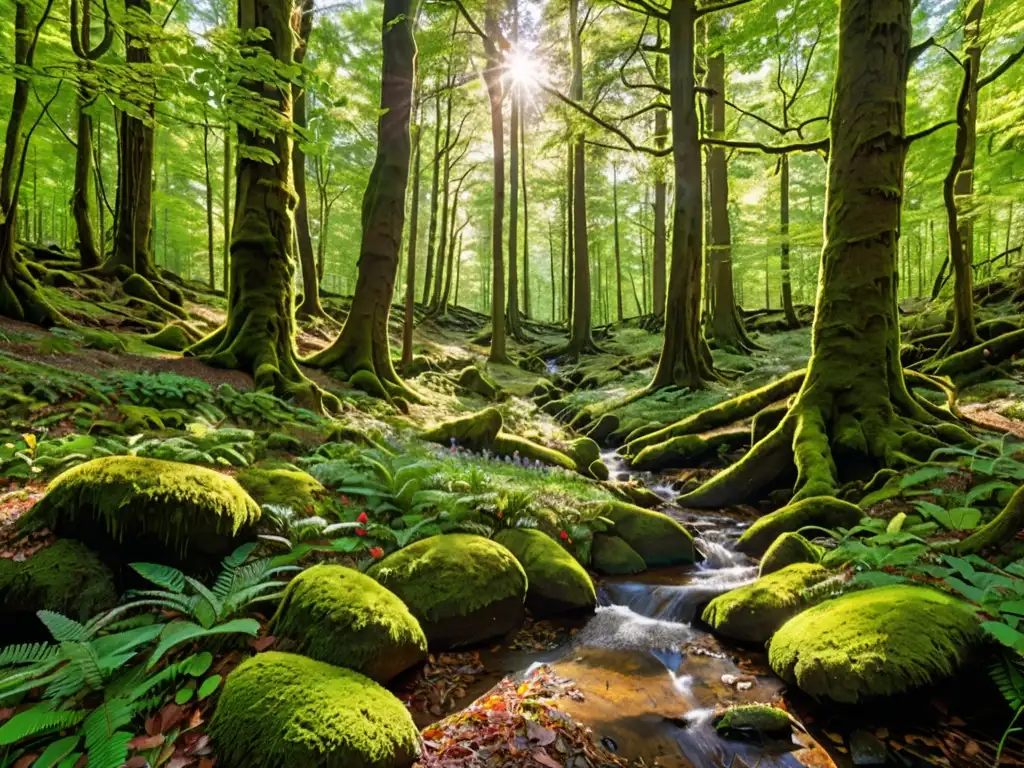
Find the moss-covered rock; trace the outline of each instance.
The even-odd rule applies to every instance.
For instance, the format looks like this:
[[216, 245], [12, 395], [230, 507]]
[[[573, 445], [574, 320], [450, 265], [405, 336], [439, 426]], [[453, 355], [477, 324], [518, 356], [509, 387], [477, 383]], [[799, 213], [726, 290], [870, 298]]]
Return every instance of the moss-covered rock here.
[[471, 365], [461, 370], [456, 379], [457, 384], [468, 391], [481, 396], [488, 400], [494, 400], [498, 398], [500, 392], [496, 383], [480, 369]]
[[697, 558], [691, 534], [677, 521], [661, 513], [649, 510], [624, 502], [615, 501], [607, 504], [602, 514], [615, 523], [615, 533], [642, 557], [648, 567], [658, 567], [694, 563]]
[[370, 568], [367, 573], [400, 597], [420, 623], [432, 649], [444, 649], [470, 645], [511, 632], [521, 624], [525, 615], [524, 603], [527, 590], [527, 577], [522, 567], [508, 549], [483, 537], [466, 534], [445, 534], [421, 540], [387, 557]]
[[528, 581], [526, 604], [534, 616], [541, 618], [552, 615], [590, 613], [596, 606], [596, 593], [590, 577], [574, 558], [560, 545], [541, 531], [528, 529], [508, 529], [498, 534], [494, 539], [512, 552], [525, 571]]
[[629, 482], [624, 482], [612, 480], [606, 483], [606, 487], [621, 500], [648, 509], [659, 506], [665, 501], [659, 495], [645, 486]]
[[830, 572], [818, 564], [796, 563], [752, 583], [729, 591], [715, 598], [706, 606], [701, 618], [716, 632], [731, 639], [753, 643], [763, 644], [789, 619], [810, 605], [803, 595], [804, 591], [828, 577]]
[[448, 446], [453, 438], [459, 446], [478, 451], [491, 447], [503, 425], [502, 414], [496, 408], [488, 408], [468, 416], [443, 422], [422, 434], [423, 439]]
[[575, 463], [576, 469], [582, 474], [586, 474], [591, 464], [600, 459], [600, 447], [594, 440], [588, 437], [581, 437], [571, 441], [566, 445], [564, 453], [572, 459]]
[[739, 539], [736, 545], [737, 551], [756, 556], [762, 555], [775, 540], [783, 533], [795, 531], [807, 526], [817, 526], [829, 529], [842, 528], [851, 528], [857, 524], [864, 513], [857, 506], [830, 496], [821, 496], [808, 498], [784, 507], [759, 519], [746, 530]]
[[556, 450], [539, 444], [525, 438], [502, 431], [496, 436], [491, 445], [492, 450], [499, 456], [513, 456], [518, 453], [521, 459], [528, 459], [532, 461], [539, 461], [543, 464], [550, 466], [557, 466], [571, 471], [576, 468], [574, 462], [566, 455]]
[[796, 532], [788, 532], [779, 536], [767, 550], [761, 560], [759, 572], [759, 576], [763, 577], [796, 563], [819, 563], [825, 550]]
[[165, 326], [159, 331], [154, 333], [142, 336], [142, 339], [149, 344], [158, 348], [170, 351], [182, 351], [193, 343], [193, 339], [178, 325], [172, 323]]
[[[9, 559], [0, 559], [0, 623], [27, 621], [31, 615], [40, 610], [55, 611], [82, 622], [115, 605], [118, 597], [111, 572], [93, 551], [78, 541], [62, 539], [20, 562]], [[6, 634], [0, 630], [0, 638]]]
[[765, 736], [782, 736], [791, 732], [792, 722], [787, 712], [767, 704], [734, 705], [715, 716], [713, 722], [717, 731], [726, 738], [750, 738], [759, 739]]
[[596, 533], [594, 537], [591, 554], [591, 565], [594, 571], [603, 575], [630, 575], [642, 572], [648, 568], [642, 557], [634, 550], [621, 537], [600, 533]]
[[827, 697], [838, 702], [853, 703], [872, 697], [901, 693], [953, 674], [971, 649], [983, 637], [978, 622], [969, 606], [948, 594], [924, 586], [894, 585], [851, 593], [815, 606], [787, 621], [773, 637], [769, 651], [770, 665], [782, 678], [816, 697]]
[[426, 658], [427, 640], [418, 622], [401, 600], [370, 577], [354, 570], [336, 565], [318, 565], [304, 571], [290, 581], [271, 624], [270, 632], [291, 643], [297, 652], [318, 660], [355, 670], [380, 682], [386, 682]]
[[304, 512], [312, 508], [317, 500], [326, 493], [326, 489], [318, 480], [302, 470], [276, 469], [253, 467], [239, 472], [236, 478], [238, 482], [258, 504], [265, 504], [288, 507], [300, 512]]
[[164, 552], [171, 558], [194, 554], [221, 556], [231, 551], [238, 541], [250, 537], [260, 516], [260, 508], [235, 479], [207, 468], [175, 462], [129, 456], [112, 456], [92, 460], [64, 472], [51, 481], [45, 497], [20, 519], [21, 527], [46, 526], [61, 536], [76, 538], [94, 545], [102, 552], [121, 542], [138, 560], [138, 554], [153, 549]]
[[419, 736], [408, 711], [399, 700], [372, 680], [355, 672], [295, 654], [268, 651], [243, 662], [228, 676], [209, 728], [219, 765], [225, 768], [299, 768], [303, 766], [326, 768], [410, 768], [419, 753]]
[[590, 464], [587, 470], [587, 475], [592, 478], [603, 482], [608, 480], [610, 475], [607, 465], [601, 460], [596, 460]]

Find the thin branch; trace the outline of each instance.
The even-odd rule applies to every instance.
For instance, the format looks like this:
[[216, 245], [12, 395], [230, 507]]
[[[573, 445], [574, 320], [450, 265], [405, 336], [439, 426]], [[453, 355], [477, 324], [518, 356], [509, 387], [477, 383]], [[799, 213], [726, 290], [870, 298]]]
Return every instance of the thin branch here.
[[668, 10], [660, 10], [650, 3], [645, 0], [612, 0], [615, 4], [629, 11], [668, 21], [669, 17]]
[[1006, 59], [989, 74], [979, 79], [976, 85], [976, 90], [980, 90], [997, 79], [1024, 56], [1024, 45], [1018, 50]]
[[694, 16], [695, 19], [698, 19], [705, 15], [724, 10], [751, 2], [751, 0], [723, 0], [723, 2], [715, 3], [696, 9]]
[[641, 108], [618, 119], [618, 122], [622, 123], [636, 118], [650, 111], [661, 109], [661, 110], [670, 111], [670, 106], [658, 101], [650, 103], [646, 106]]
[[934, 36], [930, 36], [929, 38], [922, 42], [911, 47], [909, 53], [909, 62], [912, 66], [920, 56], [928, 49], [936, 45], [936, 40]]
[[77, 143], [70, 137], [49, 112], [49, 105], [52, 101], [44, 103], [33, 83], [32, 91], [35, 98], [41, 107], [43, 112], [53, 125], [70, 144], [77, 149]]
[[[671, 148], [657, 149], [637, 144], [624, 132], [617, 127], [605, 120], [550, 86], [538, 83], [539, 87], [543, 90], [590, 119], [590, 120], [616, 136], [626, 143], [630, 149], [636, 152], [643, 152], [655, 156], [667, 156], [672, 152]], [[618, 147], [609, 146], [618, 150]]]
[[907, 135], [904, 139], [904, 143], [908, 145], [917, 140], [924, 138], [945, 127], [957, 125], [957, 120], [947, 120], [933, 125], [926, 129], [912, 134]]
[[703, 145], [729, 147], [741, 150], [754, 150], [769, 154], [786, 154], [794, 152], [828, 152], [830, 143], [829, 138], [810, 142], [804, 142], [782, 145], [768, 145], [760, 142], [705, 138], [699, 139]]
[[470, 15], [461, 0], [444, 0], [447, 2], [452, 2], [456, 7], [459, 12], [477, 35], [484, 40], [488, 40], [488, 36], [484, 31]]

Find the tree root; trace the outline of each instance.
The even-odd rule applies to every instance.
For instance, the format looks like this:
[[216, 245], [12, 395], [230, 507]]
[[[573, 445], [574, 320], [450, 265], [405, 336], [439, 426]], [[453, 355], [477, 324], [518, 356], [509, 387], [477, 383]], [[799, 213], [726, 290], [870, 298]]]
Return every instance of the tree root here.
[[368, 328], [364, 333], [345, 332], [349, 327], [348, 322], [335, 342], [325, 349], [304, 360], [307, 365], [324, 370], [331, 375], [348, 382], [355, 388], [404, 410], [402, 404], [396, 398], [415, 403], [423, 403], [423, 397], [404, 381], [396, 372], [387, 346], [374, 343]]
[[958, 377], [976, 371], [987, 366], [991, 367], [1015, 357], [1024, 347], [1024, 329], [1017, 329], [943, 358], [937, 357], [920, 366], [921, 370], [940, 376]]
[[978, 554], [986, 550], [997, 548], [1007, 543], [1017, 536], [1024, 528], [1024, 486], [1018, 488], [1004, 508], [995, 518], [963, 540], [956, 548], [957, 552], [962, 555], [973, 554]]
[[69, 321], [54, 307], [43, 296], [39, 285], [26, 266], [17, 255], [12, 254], [4, 274], [0, 274], [0, 315], [13, 319], [31, 323], [45, 327], [60, 326], [70, 326]]

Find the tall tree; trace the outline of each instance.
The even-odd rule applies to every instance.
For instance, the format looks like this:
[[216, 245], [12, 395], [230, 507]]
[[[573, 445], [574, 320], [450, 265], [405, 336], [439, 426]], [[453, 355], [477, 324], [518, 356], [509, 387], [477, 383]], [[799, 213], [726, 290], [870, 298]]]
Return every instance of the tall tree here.
[[309, 364], [346, 374], [353, 385], [376, 396], [385, 397], [397, 395], [416, 397], [395, 372], [390, 353], [388, 321], [397, 273], [405, 216], [405, 201], [410, 165], [410, 121], [412, 93], [415, 76], [416, 45], [413, 34], [412, 0], [385, 0], [381, 27], [382, 47], [382, 78], [376, 157], [363, 200], [362, 236], [357, 281], [350, 311], [340, 334], [333, 344], [310, 359]]
[[[527, 340], [521, 325], [521, 316], [519, 298], [518, 257], [519, 221], [520, 148], [521, 134], [520, 126], [522, 103], [522, 83], [513, 75], [509, 85], [511, 101], [510, 110], [509, 145], [509, 198], [508, 259], [508, 293], [506, 311], [506, 326], [508, 333], [518, 340]], [[510, 44], [517, 55], [521, 55], [516, 49], [518, 45], [519, 33], [519, 13], [517, 0], [511, 0], [512, 20], [512, 32]]]
[[[186, 351], [213, 366], [243, 370], [252, 374], [257, 388], [267, 388], [318, 409], [323, 406], [323, 394], [299, 369], [294, 339], [295, 329], [293, 230], [295, 199], [292, 189], [292, 104], [291, 83], [272, 76], [245, 69], [240, 74], [244, 85], [269, 111], [257, 125], [239, 123], [235, 210], [232, 234], [227, 319], [221, 327]], [[238, 0], [238, 28], [244, 33], [263, 32], [253, 44], [283, 68], [293, 66], [292, 0]]]
[[620, 239], [619, 216], [618, 181], [618, 164], [612, 163], [613, 175], [613, 222], [614, 252], [616, 275], [617, 320], [622, 323], [624, 316], [622, 282], [621, 248]]
[[402, 367], [411, 365], [413, 358], [413, 341], [415, 298], [416, 260], [417, 254], [422, 152], [422, 101], [419, 93], [420, 81], [418, 68], [414, 93], [414, 121], [411, 128], [412, 134], [412, 150], [414, 154], [412, 196], [410, 215], [406, 289], [403, 325], [403, 340], [401, 362]]
[[[667, 200], [667, 182], [664, 162], [659, 158], [655, 163], [653, 256], [652, 277], [653, 301], [653, 314], [660, 319], [665, 314], [666, 282], [667, 230], [666, 222]], [[667, 109], [657, 108], [655, 112], [655, 144], [660, 149], [664, 148], [668, 136]], [[658, 56], [655, 60], [655, 86], [664, 86], [666, 61], [664, 56]], [[662, 21], [658, 19], [657, 24], [659, 41], [661, 39]]]
[[441, 143], [442, 101], [442, 90], [439, 86], [439, 78], [434, 100], [434, 149], [432, 161], [432, 174], [430, 198], [430, 212], [428, 228], [427, 246], [422, 303], [428, 304], [431, 296], [438, 215], [438, 198], [440, 190], [440, 183], [442, 155]]

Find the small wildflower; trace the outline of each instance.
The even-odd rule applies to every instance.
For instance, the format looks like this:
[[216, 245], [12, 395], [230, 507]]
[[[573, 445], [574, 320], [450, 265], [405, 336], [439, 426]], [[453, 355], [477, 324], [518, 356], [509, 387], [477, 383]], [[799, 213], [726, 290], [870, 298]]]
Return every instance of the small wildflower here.
[[366, 523], [370, 520], [369, 519], [366, 513], [362, 512], [357, 518], [357, 522], [362, 523]]
[[340, 499], [341, 503], [346, 506], [350, 504], [351, 503], [349, 499], [345, 494], [341, 494]]
[[374, 547], [369, 549], [369, 554], [375, 559], [379, 559], [383, 557], [384, 551], [381, 547]]
[[355, 531], [356, 535], [360, 537], [363, 537], [367, 535], [367, 531], [365, 529], [361, 528], [356, 528]]
[[560, 537], [563, 541], [567, 541], [569, 540], [569, 536], [567, 532], [568, 531], [563, 530], [559, 533]]

